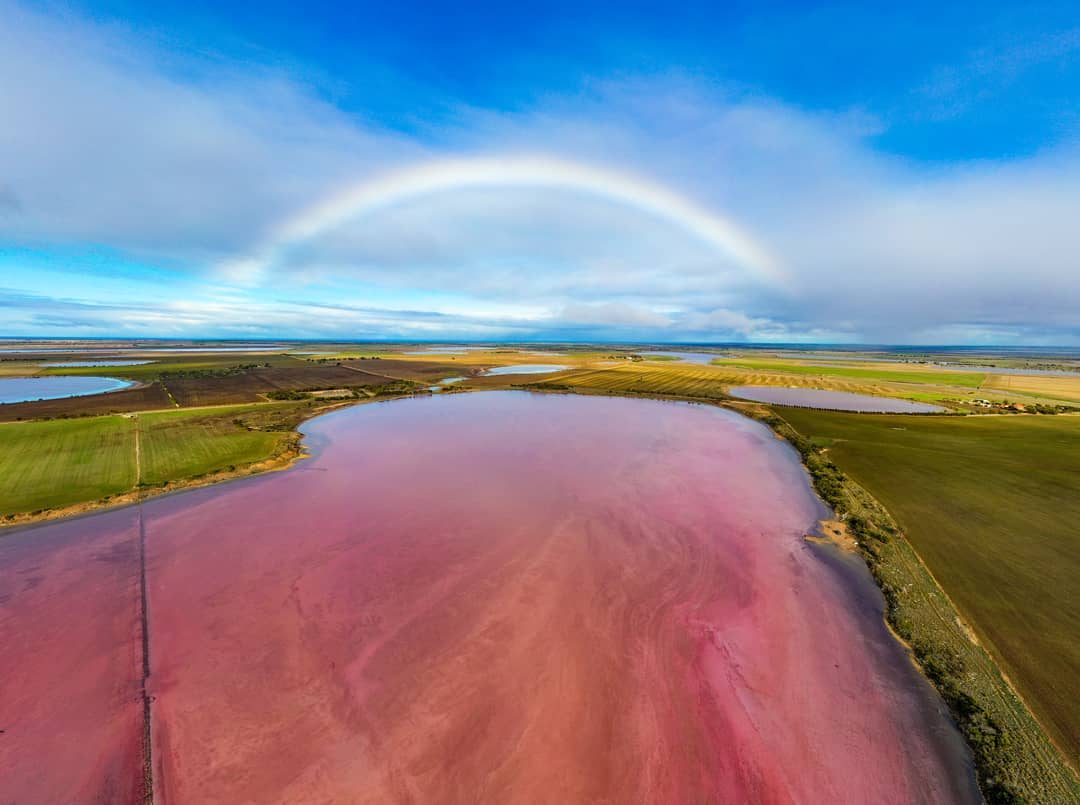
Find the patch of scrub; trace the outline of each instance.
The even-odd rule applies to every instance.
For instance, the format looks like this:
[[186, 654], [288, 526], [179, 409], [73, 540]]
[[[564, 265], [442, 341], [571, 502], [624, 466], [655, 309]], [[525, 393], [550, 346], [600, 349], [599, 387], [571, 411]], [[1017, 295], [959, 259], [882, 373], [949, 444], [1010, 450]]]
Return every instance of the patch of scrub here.
[[115, 391], [133, 386], [133, 382], [116, 378], [92, 376], [40, 376], [36, 377], [16, 377], [0, 378], [0, 404], [83, 396]]
[[757, 402], [790, 406], [842, 411], [872, 413], [936, 413], [948, 410], [940, 406], [899, 399], [828, 390], [773, 386], [734, 386], [727, 391], [736, 398]]
[[460, 377], [451, 377], [441, 380], [435, 385], [427, 387], [429, 391], [439, 391], [442, 387], [465, 380], [467, 378], [459, 376]]

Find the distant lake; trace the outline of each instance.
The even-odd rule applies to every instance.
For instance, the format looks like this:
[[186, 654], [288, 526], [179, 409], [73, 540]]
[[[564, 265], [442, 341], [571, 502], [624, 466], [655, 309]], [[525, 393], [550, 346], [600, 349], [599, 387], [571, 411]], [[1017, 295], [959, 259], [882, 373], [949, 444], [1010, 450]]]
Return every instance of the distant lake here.
[[686, 351], [651, 351], [641, 353], [646, 360], [651, 356], [662, 356], [676, 358], [691, 363], [707, 365], [713, 360], [724, 356], [719, 353], [713, 353]]
[[442, 387], [465, 380], [466, 378], [462, 376], [454, 377], [445, 378], [439, 381], [438, 384], [428, 387], [428, 391], [438, 391], [442, 389]]
[[27, 354], [34, 353], [85, 353], [116, 352], [120, 350], [114, 349], [76, 347], [56, 348], [18, 347], [2, 347], [0, 352], [7, 353]]
[[154, 362], [150, 360], [101, 360], [99, 361], [81, 361], [59, 362], [43, 363], [39, 365], [45, 368], [97, 367], [114, 366], [129, 366], [147, 364]]
[[764, 403], [842, 411], [876, 413], [934, 413], [948, 410], [939, 406], [905, 400], [852, 393], [817, 389], [765, 386], [735, 386], [728, 390], [733, 397]]
[[[283, 348], [279, 346], [275, 347], [260, 346], [256, 347], [171, 347], [165, 348], [147, 346], [136, 351], [152, 353], [269, 353], [281, 352]], [[125, 349], [125, 353], [137, 350]]]
[[568, 369], [569, 367], [565, 365], [531, 364], [520, 364], [522, 365], [495, 367], [485, 373], [489, 375], [535, 374], [556, 372]]
[[123, 389], [135, 385], [133, 382], [115, 378], [91, 376], [42, 376], [40, 377], [0, 377], [0, 404], [90, 395]]

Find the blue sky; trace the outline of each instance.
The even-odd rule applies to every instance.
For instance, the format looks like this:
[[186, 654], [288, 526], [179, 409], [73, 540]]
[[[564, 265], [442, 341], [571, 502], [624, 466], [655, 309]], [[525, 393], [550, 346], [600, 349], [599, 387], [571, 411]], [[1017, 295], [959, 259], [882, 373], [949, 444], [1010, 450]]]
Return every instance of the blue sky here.
[[[1080, 33], [1075, 4], [754, 4], [550, 3], [542, 11], [517, 4], [411, 4], [98, 2], [18, 4], [0, 0], [0, 332], [13, 335], [730, 341], [735, 340], [1077, 344], [1080, 340]], [[333, 199], [462, 162], [486, 170], [484, 181], [434, 182], [284, 238]], [[524, 159], [571, 166], [556, 173], [615, 177], [566, 184], [510, 169]], [[768, 257], [781, 281], [706, 232], [728, 228]], [[686, 209], [708, 222], [688, 226]]]

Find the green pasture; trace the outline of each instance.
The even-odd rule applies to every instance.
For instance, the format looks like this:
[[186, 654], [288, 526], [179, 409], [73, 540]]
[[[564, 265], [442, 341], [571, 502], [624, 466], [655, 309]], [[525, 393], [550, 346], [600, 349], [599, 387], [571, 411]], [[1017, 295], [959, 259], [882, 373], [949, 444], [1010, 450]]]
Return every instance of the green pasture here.
[[832, 460], [887, 507], [936, 578], [1075, 765], [1080, 758], [1080, 697], [1076, 694], [1080, 672], [1080, 478], [1080, 416], [1042, 416], [919, 417], [887, 415], [857, 415], [783, 407], [782, 416], [803, 435], [826, 447]]
[[132, 420], [121, 416], [103, 416], [93, 418], [0, 424], [0, 516], [62, 506], [88, 500], [94, 500], [129, 490], [135, 485], [134, 428]]
[[[133, 490], [139, 482], [151, 485], [183, 480], [250, 464], [275, 456], [292, 437], [294, 428], [313, 403], [304, 401], [139, 414], [21, 422], [0, 424], [0, 517], [93, 501]], [[136, 461], [136, 428], [138, 432], [138, 467]]]
[[157, 484], [179, 479], [199, 476], [257, 462], [275, 454], [289, 436], [287, 432], [272, 430], [248, 429], [245, 418], [258, 410], [258, 405], [234, 408], [140, 414], [138, 420], [140, 431], [141, 481], [146, 484]]

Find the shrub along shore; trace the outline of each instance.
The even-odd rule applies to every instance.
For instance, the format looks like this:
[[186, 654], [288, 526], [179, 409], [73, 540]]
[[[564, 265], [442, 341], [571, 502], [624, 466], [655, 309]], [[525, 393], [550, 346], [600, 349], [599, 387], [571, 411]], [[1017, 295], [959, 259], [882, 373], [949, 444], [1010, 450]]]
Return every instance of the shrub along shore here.
[[979, 784], [988, 803], [1055, 803], [1080, 802], [1080, 781], [983, 647], [973, 640], [953, 604], [915, 552], [886, 509], [838, 468], [821, 450], [774, 413], [738, 407], [740, 411], [766, 424], [797, 449], [820, 497], [842, 519], [884, 596], [886, 619], [893, 632], [907, 644], [923, 672], [941, 694], [974, 756]]

